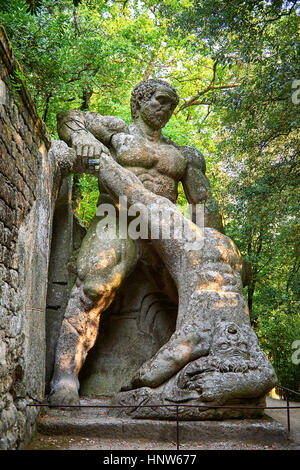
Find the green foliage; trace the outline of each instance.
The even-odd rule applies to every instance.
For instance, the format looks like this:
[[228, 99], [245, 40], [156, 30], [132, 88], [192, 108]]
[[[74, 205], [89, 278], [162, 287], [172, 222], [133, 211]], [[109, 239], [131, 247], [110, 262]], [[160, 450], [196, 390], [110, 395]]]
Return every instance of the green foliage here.
[[82, 175], [74, 175], [73, 182], [73, 208], [74, 212], [82, 221], [87, 227], [95, 215], [97, 210], [97, 202], [99, 195], [98, 182], [97, 178], [92, 175], [86, 174]]
[[[292, 347], [293, 342], [299, 339], [300, 323], [300, 318], [288, 309], [281, 308], [281, 309], [274, 310], [265, 314], [260, 317], [258, 334], [262, 348], [264, 349], [271, 361], [278, 378], [278, 383], [283, 385], [292, 390], [300, 391], [299, 385], [300, 383], [300, 366], [292, 362], [292, 355], [294, 351]], [[290, 399], [300, 401], [299, 395], [294, 394], [290, 394]], [[286, 394], [278, 388], [278, 392], [282, 397]]]
[[[246, 292], [252, 322], [261, 338], [261, 344], [272, 359], [281, 384], [294, 388], [299, 386], [299, 367], [290, 362], [292, 338], [300, 339], [299, 314], [299, 226], [297, 220], [299, 193], [299, 105], [292, 100], [294, 79], [300, 79], [297, 1], [193, 0], [55, 0], [0, 0], [0, 21], [4, 24], [36, 104], [52, 135], [56, 137], [56, 113], [60, 110], [79, 108], [118, 116], [130, 123], [130, 91], [140, 79], [157, 77], [168, 80], [177, 88], [180, 98], [179, 107], [165, 129], [165, 135], [179, 144], [196, 146], [203, 152], [207, 163], [207, 173], [224, 219], [226, 232], [237, 244], [243, 255], [252, 265], [252, 280]], [[74, 210], [87, 226], [95, 213], [98, 191], [96, 179], [88, 175], [74, 175]], [[182, 207], [187, 202], [181, 185], [177, 204]], [[282, 351], [281, 361], [277, 351]]]
[[58, 109], [67, 109], [76, 107], [87, 109], [90, 105], [90, 98], [94, 98], [91, 106], [103, 113], [113, 112], [126, 98], [133, 83], [142, 78], [142, 74], [164, 32], [155, 27], [145, 14], [136, 15], [131, 9], [125, 16], [120, 14], [121, 3], [114, 3], [111, 7], [104, 1], [93, 2], [86, 0], [78, 4], [76, 8], [70, 0], [42, 1], [34, 16], [28, 10], [28, 6], [25, 0], [18, 0], [14, 2], [8, 2], [0, 11], [0, 20], [5, 26], [14, 47], [14, 52], [22, 65], [27, 81], [40, 112], [54, 136], [56, 127], [55, 116]]

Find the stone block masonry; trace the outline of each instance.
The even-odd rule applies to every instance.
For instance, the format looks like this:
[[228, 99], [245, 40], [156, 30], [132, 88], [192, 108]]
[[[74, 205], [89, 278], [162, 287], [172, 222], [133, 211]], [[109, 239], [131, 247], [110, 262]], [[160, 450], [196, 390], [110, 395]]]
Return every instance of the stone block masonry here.
[[46, 129], [38, 115], [25, 84], [19, 80], [16, 72], [19, 67], [13, 56], [12, 51], [4, 30], [0, 26], [0, 220], [0, 449], [23, 449], [34, 430], [38, 411], [33, 407], [26, 406], [34, 400], [41, 400], [44, 395], [46, 350], [45, 337], [45, 315], [49, 258], [53, 212], [58, 181], [58, 168], [49, 151], [50, 139]]

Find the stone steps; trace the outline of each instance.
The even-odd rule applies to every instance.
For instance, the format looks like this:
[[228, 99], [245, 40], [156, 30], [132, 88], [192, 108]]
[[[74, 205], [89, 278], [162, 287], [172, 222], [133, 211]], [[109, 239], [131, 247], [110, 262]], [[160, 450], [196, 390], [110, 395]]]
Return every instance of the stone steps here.
[[108, 408], [97, 408], [98, 405], [108, 405], [112, 403], [109, 398], [99, 400], [86, 398], [81, 400], [81, 405], [94, 406], [89, 408], [44, 408], [38, 421], [38, 433], [45, 435], [60, 436], [65, 435], [90, 437], [106, 439], [144, 439], [165, 442], [176, 442], [178, 433], [180, 442], [201, 442], [212, 443], [220, 441], [224, 441], [259, 444], [289, 444], [289, 434], [286, 427], [269, 417], [258, 419], [235, 419], [219, 421], [179, 421], [178, 428], [176, 421], [142, 419], [111, 417]]

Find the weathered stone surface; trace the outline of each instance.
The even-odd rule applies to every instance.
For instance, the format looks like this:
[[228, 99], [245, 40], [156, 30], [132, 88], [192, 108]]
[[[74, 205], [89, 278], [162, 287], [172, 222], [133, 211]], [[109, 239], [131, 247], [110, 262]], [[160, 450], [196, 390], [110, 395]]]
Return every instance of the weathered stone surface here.
[[[176, 420], [166, 420], [138, 419], [131, 417], [116, 417], [110, 416], [110, 408], [101, 408], [101, 405], [108, 406], [113, 404], [111, 399], [104, 398], [100, 399], [81, 399], [81, 405], [93, 407], [73, 410], [51, 409], [45, 408], [43, 413], [38, 422], [38, 432], [44, 435], [57, 435], [82, 436], [94, 438], [98, 437], [104, 439], [121, 439], [125, 440], [146, 438], [150, 441], [176, 442], [177, 434]], [[217, 415], [215, 420], [191, 421], [186, 421], [181, 414], [183, 407], [179, 409], [179, 443], [189, 442], [197, 442], [209, 445], [211, 443], [224, 442], [253, 443], [269, 445], [274, 442], [283, 445], [289, 443], [289, 434], [285, 426], [268, 417], [245, 419], [229, 419], [221, 421]]]
[[[53, 371], [54, 355], [59, 332], [70, 291], [68, 280], [69, 275], [67, 267], [72, 251], [72, 234], [73, 214], [71, 204], [71, 178], [66, 176], [63, 180], [56, 203], [53, 221], [52, 240], [48, 276], [47, 305], [46, 316], [46, 392], [49, 392], [49, 384]], [[54, 142], [52, 149], [55, 148], [56, 154], [61, 155], [57, 150]]]
[[[222, 233], [223, 229], [216, 205], [211, 197], [209, 183], [205, 175], [205, 163], [200, 151], [191, 147], [181, 147], [162, 136], [161, 130], [170, 118], [178, 102], [177, 93], [172, 86], [159, 80], [148, 80], [137, 85], [132, 93], [131, 106], [133, 121], [129, 127], [114, 117], [74, 110], [59, 117], [58, 126], [60, 137], [73, 148], [78, 160], [74, 167], [97, 174], [97, 158], [99, 162], [99, 188], [102, 193], [99, 203], [99, 209], [82, 243], [77, 260], [77, 276], [64, 317], [57, 347], [50, 402], [54, 404], [79, 404], [79, 374], [89, 351], [95, 344], [100, 324], [100, 333], [93, 360], [99, 356], [99, 365], [91, 366], [93, 379], [91, 384], [87, 370], [82, 372], [83, 382], [81, 392], [104, 393], [114, 390], [137, 368], [131, 379], [121, 387], [123, 391], [116, 397], [117, 403], [131, 403], [136, 407], [129, 416], [146, 417], [148, 412], [140, 405], [161, 403], [226, 404], [230, 403], [257, 404], [276, 383], [276, 376], [267, 358], [258, 347], [257, 339], [250, 326], [246, 301], [243, 296], [243, 259], [232, 241]], [[133, 361], [130, 357], [132, 342], [139, 348], [141, 341], [139, 328], [144, 297], [158, 291], [166, 294], [178, 307], [175, 331], [170, 324], [163, 332], [160, 344], [158, 331], [145, 337], [143, 354], [136, 353]], [[203, 231], [194, 223], [185, 219], [175, 205], [178, 181], [182, 181], [186, 195], [194, 210], [197, 203], [204, 202], [206, 227]], [[122, 208], [119, 201], [121, 196], [126, 196], [129, 208], [135, 206], [140, 213], [139, 224], [146, 232], [139, 241], [129, 233], [125, 237], [121, 235]], [[196, 408], [185, 413], [185, 419], [213, 419], [217, 416], [249, 416], [254, 414], [245, 407], [242, 411], [203, 412]], [[139, 264], [143, 293], [135, 293], [130, 284], [130, 276]], [[125, 307], [133, 322], [124, 321], [121, 342], [119, 338], [120, 325], [125, 318], [124, 312], [114, 323], [114, 313]], [[168, 408], [150, 411], [152, 418], [168, 418], [173, 416]], [[122, 290], [131, 292], [132, 297], [129, 302], [121, 298]], [[164, 237], [164, 228], [168, 222], [173, 234]], [[145, 280], [144, 272], [150, 271], [152, 267], [152, 276]], [[156, 318], [166, 318], [163, 307]], [[155, 258], [154, 251], [161, 261], [151, 266]], [[116, 232], [112, 237], [109, 232], [115, 224]], [[107, 206], [106, 226], [102, 223]], [[119, 211], [116, 222], [114, 202]], [[140, 304], [136, 311], [133, 307], [132, 302]], [[109, 369], [115, 377], [110, 382]], [[142, 239], [151, 239], [151, 246]], [[177, 292], [174, 297], [172, 282]], [[184, 233], [178, 234], [180, 227]], [[162, 215], [153, 218], [152, 214]]]
[[[144, 417], [144, 413], [149, 413], [148, 409], [138, 408], [140, 404], [172, 403], [223, 404], [238, 400], [242, 403], [252, 398], [261, 399], [275, 384], [277, 380], [273, 368], [264, 353], [260, 350], [256, 336], [250, 327], [246, 302], [243, 296], [241, 273], [242, 269], [242, 262], [240, 254], [232, 241], [224, 235], [211, 228], [206, 228], [202, 231], [192, 223], [187, 223], [183, 237], [169, 239], [159, 238], [151, 241], [160, 254], [175, 282], [179, 296], [176, 330], [167, 343], [163, 345], [153, 358], [145, 362], [124, 390], [135, 390], [122, 393], [117, 397], [117, 402], [136, 404], [137, 408], [131, 412], [131, 416]], [[109, 189], [116, 200], [120, 194], [127, 196], [129, 204], [140, 202], [146, 206], [149, 211], [143, 211], [141, 222], [148, 225], [151, 230], [164, 224], [168, 217], [172, 218], [174, 228], [184, 224], [184, 218], [178, 209], [165, 198], [161, 198], [144, 188], [136, 176], [124, 169], [109, 156], [102, 154], [99, 178]], [[151, 411], [151, 417], [168, 417], [168, 409]], [[154, 219], [150, 216], [156, 209], [157, 205], [165, 216], [160, 219]], [[197, 249], [191, 248], [190, 240], [198, 231]], [[196, 417], [194, 409], [186, 418]], [[230, 412], [226, 411], [225, 416], [230, 416]]]
[[43, 398], [45, 381], [45, 313], [52, 218], [55, 200], [55, 195], [60, 176], [59, 168], [52, 152], [48, 153], [50, 139], [45, 128], [38, 115], [25, 85], [21, 83], [18, 92], [11, 83], [11, 77], [18, 81], [15, 72], [18, 66], [14, 59], [4, 30], [0, 26], [0, 78], [1, 90], [5, 89], [5, 96], [1, 95], [0, 106], [0, 148], [1, 152], [0, 165], [0, 424], [0, 449], [16, 449], [23, 448], [33, 432], [38, 412], [36, 408], [26, 408], [27, 404]]
[[151, 278], [147, 276], [147, 272], [141, 260], [136, 268], [126, 281], [111, 308], [103, 314], [98, 338], [86, 361], [80, 374], [80, 395], [87, 396], [112, 395], [120, 390], [123, 384], [128, 382], [144, 362], [150, 359], [164, 343], [168, 341], [175, 328], [177, 312], [176, 304], [171, 302], [163, 293], [158, 291]]

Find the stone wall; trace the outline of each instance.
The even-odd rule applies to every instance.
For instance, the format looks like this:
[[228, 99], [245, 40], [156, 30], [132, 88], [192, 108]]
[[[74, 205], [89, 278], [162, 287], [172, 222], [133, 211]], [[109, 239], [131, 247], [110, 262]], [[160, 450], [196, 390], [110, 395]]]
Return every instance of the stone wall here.
[[56, 347], [61, 325], [70, 293], [76, 278], [73, 267], [73, 256], [79, 248], [83, 237], [86, 232], [85, 228], [73, 213], [71, 201], [72, 197], [72, 184], [70, 176], [66, 176], [62, 182], [55, 206], [55, 210], [53, 218], [53, 223], [51, 249], [48, 278], [48, 287], [46, 309], [46, 376], [45, 391], [47, 395], [50, 391], [50, 382], [52, 377]]
[[56, 192], [54, 182], [57, 178], [57, 168], [49, 152], [50, 140], [45, 127], [41, 121], [24, 83], [20, 82], [16, 74], [19, 67], [14, 58], [4, 30], [0, 27], [0, 149], [1, 153], [0, 166], [0, 449], [22, 449], [34, 431], [38, 408], [26, 406], [34, 400], [42, 400], [44, 395], [46, 350], [45, 331], [45, 313], [52, 218]]

